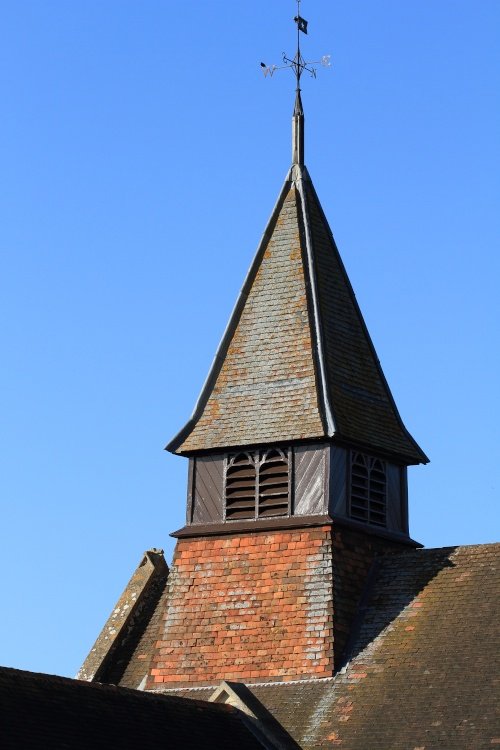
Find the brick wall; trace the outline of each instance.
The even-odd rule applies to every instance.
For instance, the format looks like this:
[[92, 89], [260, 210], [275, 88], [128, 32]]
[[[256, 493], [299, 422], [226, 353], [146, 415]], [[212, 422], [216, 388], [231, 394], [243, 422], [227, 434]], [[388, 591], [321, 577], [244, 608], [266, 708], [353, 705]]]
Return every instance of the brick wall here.
[[169, 577], [166, 609], [154, 655], [148, 687], [153, 688], [165, 683], [190, 686], [216, 683], [222, 679], [250, 682], [331, 676], [333, 669], [333, 597], [331, 531], [329, 526], [315, 528], [178, 540]]

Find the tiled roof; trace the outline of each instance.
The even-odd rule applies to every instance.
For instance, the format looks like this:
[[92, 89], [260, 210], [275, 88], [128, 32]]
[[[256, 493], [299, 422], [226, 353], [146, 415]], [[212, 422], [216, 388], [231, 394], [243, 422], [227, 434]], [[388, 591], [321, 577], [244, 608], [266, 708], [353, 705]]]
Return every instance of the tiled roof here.
[[409, 463], [426, 462], [427, 458], [406, 430], [400, 418], [382, 371], [329, 228], [306, 169], [295, 165], [288, 176], [240, 296], [192, 418], [167, 447], [172, 451], [186, 453], [244, 445], [332, 437], [398, 456]]
[[47, 675], [4, 668], [0, 668], [0, 747], [4, 750], [109, 750], [176, 748], [186, 750], [224, 750], [261, 750], [269, 744], [263, 745], [248, 727], [243, 713], [228, 705], [194, 701], [172, 696], [165, 696]]
[[[378, 572], [351, 644], [350, 661], [334, 678], [283, 684], [251, 685], [250, 689], [304, 750], [321, 750], [338, 747], [347, 750], [484, 750], [500, 745], [500, 719], [498, 708], [500, 637], [500, 587], [498, 571], [500, 564], [500, 544], [412, 551], [380, 558]], [[182, 693], [205, 700], [211, 691], [196, 690]]]

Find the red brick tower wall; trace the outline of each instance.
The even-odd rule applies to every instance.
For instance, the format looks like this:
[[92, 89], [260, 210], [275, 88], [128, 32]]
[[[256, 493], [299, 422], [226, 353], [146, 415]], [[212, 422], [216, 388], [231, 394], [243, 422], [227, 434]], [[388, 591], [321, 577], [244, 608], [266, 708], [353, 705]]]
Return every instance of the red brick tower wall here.
[[333, 670], [333, 596], [331, 528], [323, 527], [178, 540], [169, 577], [166, 607], [152, 663], [148, 688], [160, 687], [163, 683], [192, 686], [215, 684], [223, 679], [250, 682], [332, 676]]
[[168, 683], [175, 687], [213, 685], [224, 679], [247, 682], [276, 681], [329, 677], [341, 665], [374, 557], [410, 548], [406, 545], [334, 524], [319, 527], [181, 539], [177, 543], [168, 581], [167, 593], [157, 641], [152, 658], [147, 688], [152, 689]]

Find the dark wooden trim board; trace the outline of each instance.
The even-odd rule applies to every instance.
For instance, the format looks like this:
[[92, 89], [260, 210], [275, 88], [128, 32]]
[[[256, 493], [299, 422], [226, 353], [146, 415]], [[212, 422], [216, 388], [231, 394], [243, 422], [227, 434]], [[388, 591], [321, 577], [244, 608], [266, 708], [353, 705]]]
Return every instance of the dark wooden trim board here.
[[203, 525], [195, 524], [187, 525], [169, 535], [175, 538], [190, 538], [220, 535], [235, 535], [300, 528], [315, 527], [329, 525], [337, 525], [346, 527], [372, 535], [395, 541], [414, 548], [419, 548], [423, 545], [403, 534], [393, 533], [389, 531], [345, 518], [326, 515], [317, 515], [313, 516], [306, 516], [278, 517], [274, 519], [266, 519], [243, 521], [230, 521], [223, 523], [216, 523]]
[[331, 525], [333, 521], [331, 517], [327, 515], [320, 516], [307, 516], [279, 517], [271, 519], [261, 519], [245, 521], [228, 521], [224, 523], [218, 523], [202, 525], [198, 524], [194, 524], [186, 526], [169, 534], [174, 538], [197, 537], [207, 536], [263, 532], [274, 530], [281, 530], [305, 527], [309, 527]]

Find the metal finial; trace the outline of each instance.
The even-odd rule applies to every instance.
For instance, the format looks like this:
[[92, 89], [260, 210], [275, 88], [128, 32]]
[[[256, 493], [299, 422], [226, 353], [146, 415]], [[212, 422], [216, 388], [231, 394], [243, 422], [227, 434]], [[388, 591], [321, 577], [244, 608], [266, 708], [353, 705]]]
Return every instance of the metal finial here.
[[326, 67], [330, 67], [330, 55], [324, 55], [319, 61], [307, 62], [301, 54], [300, 45], [300, 33], [308, 34], [308, 23], [300, 14], [300, 0], [297, 0], [297, 14], [293, 19], [297, 26], [297, 52], [292, 60], [284, 52], [282, 57], [284, 65], [280, 66], [272, 65], [268, 66], [264, 62], [260, 63], [265, 77], [272, 76], [276, 70], [287, 68], [292, 70], [296, 79], [296, 93], [292, 124], [292, 164], [304, 166], [304, 116], [301, 98], [300, 80], [303, 72], [307, 72], [316, 79], [316, 70], [313, 65], [320, 64]]

